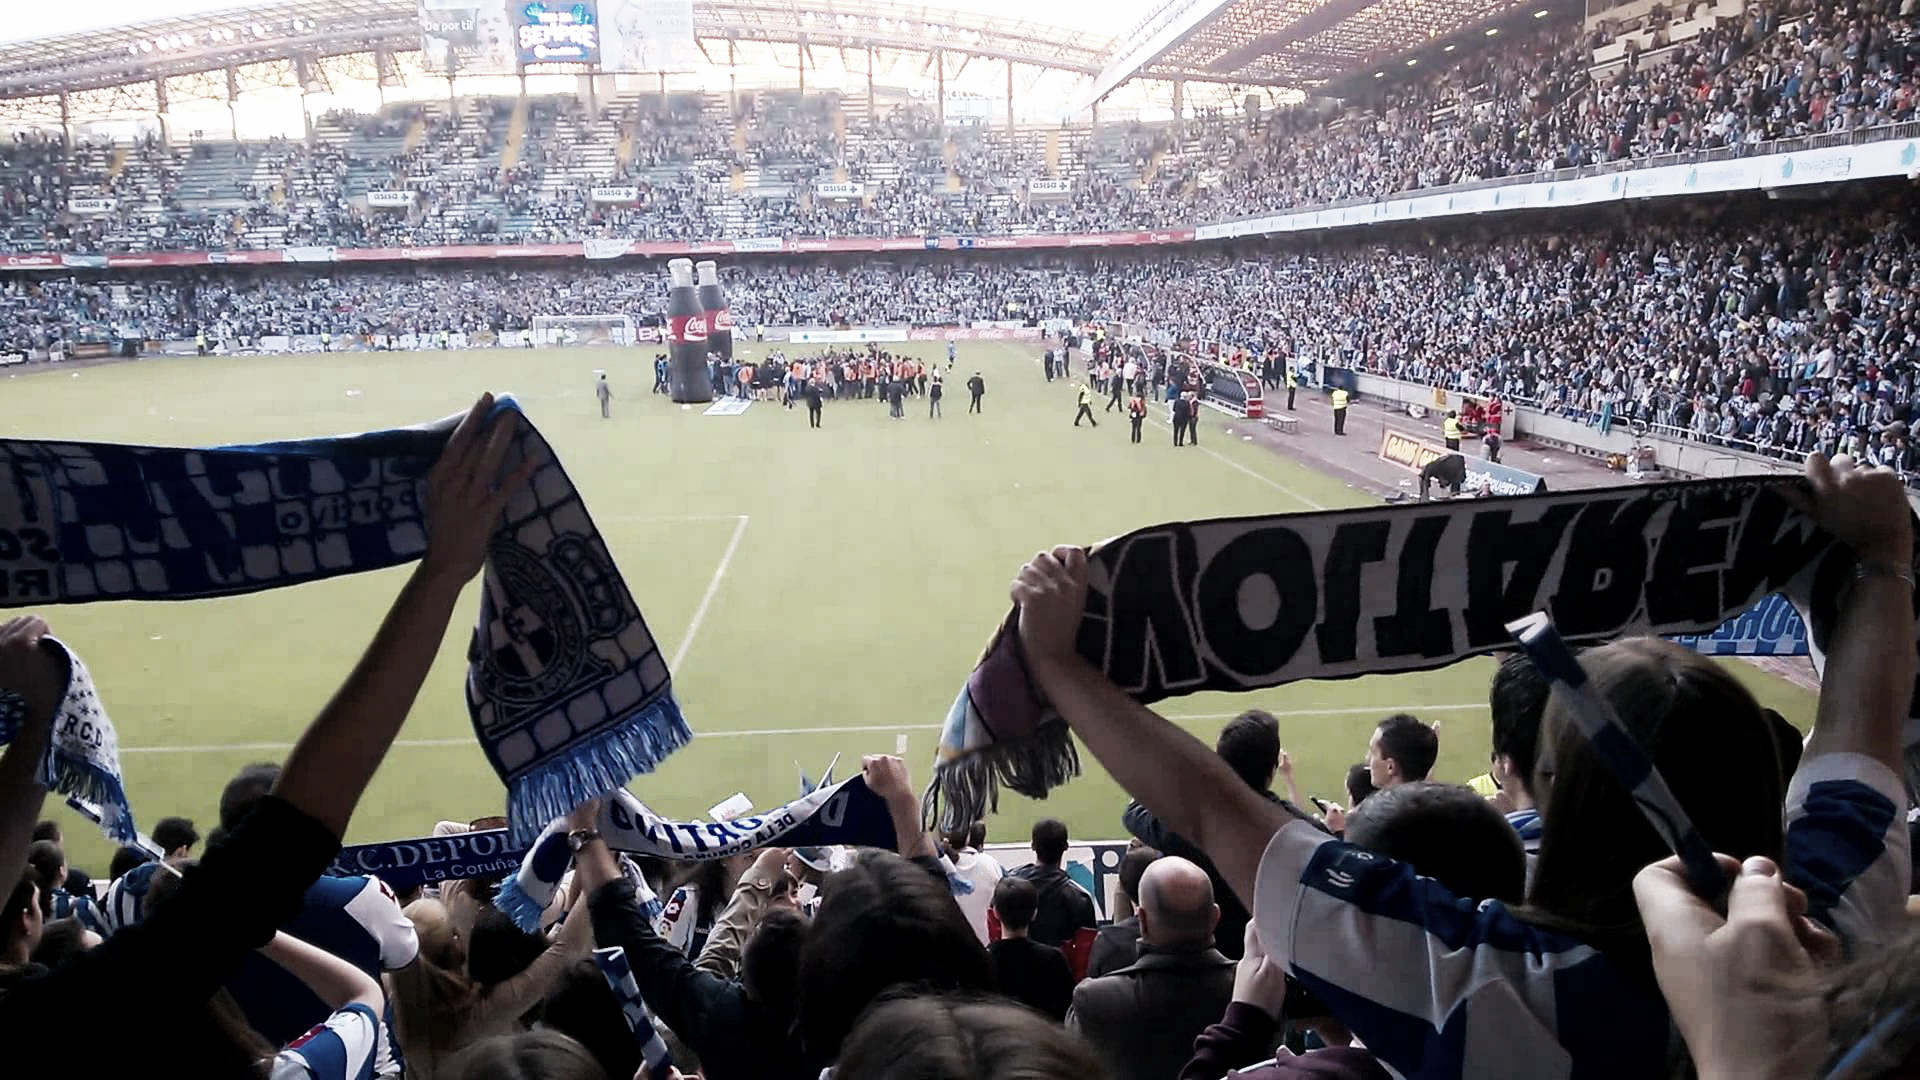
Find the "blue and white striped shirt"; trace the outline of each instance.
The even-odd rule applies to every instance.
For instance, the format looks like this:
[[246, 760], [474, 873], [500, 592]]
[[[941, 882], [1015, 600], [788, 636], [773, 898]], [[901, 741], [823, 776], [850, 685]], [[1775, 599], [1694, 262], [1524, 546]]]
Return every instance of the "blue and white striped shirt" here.
[[51, 918], [56, 919], [74, 918], [86, 929], [105, 937], [110, 932], [100, 907], [89, 897], [72, 895], [63, 889], [55, 889], [49, 895]]
[[[1304, 821], [1292, 821], [1274, 835], [1261, 861], [1255, 896], [1255, 924], [1269, 954], [1328, 1006], [1395, 1076], [1434, 1079], [1520, 1077], [1553, 1080], [1664, 1074], [1670, 1036], [1668, 1013], [1657, 993], [1627, 980], [1605, 956], [1579, 941], [1526, 924], [1498, 901], [1465, 901], [1401, 863], [1329, 838]], [[1828, 924], [1851, 949], [1891, 941], [1903, 928], [1909, 841], [1903, 819], [1904, 787], [1886, 766], [1858, 755], [1831, 754], [1805, 760], [1788, 791], [1785, 877], [1808, 893], [1811, 916]]]
[[380, 1021], [369, 1007], [360, 1003], [353, 1003], [333, 1013], [325, 1023], [314, 1028], [291, 1043], [274, 1058], [269, 1080], [372, 1080], [379, 1037]]

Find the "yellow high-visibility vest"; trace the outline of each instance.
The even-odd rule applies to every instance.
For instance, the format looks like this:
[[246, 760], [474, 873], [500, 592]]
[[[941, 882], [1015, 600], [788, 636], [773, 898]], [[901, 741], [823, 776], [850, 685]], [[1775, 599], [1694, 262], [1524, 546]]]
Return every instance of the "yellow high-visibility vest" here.
[[1345, 389], [1336, 388], [1331, 394], [1333, 409], [1345, 409], [1348, 405], [1349, 395]]

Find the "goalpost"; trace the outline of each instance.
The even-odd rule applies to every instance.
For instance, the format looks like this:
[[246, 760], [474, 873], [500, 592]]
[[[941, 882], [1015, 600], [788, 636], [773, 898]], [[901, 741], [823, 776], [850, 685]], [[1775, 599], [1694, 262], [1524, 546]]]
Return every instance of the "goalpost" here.
[[622, 314], [576, 316], [560, 315], [543, 315], [534, 317], [531, 324], [532, 339], [535, 346], [629, 346], [636, 343], [636, 329], [632, 317]]

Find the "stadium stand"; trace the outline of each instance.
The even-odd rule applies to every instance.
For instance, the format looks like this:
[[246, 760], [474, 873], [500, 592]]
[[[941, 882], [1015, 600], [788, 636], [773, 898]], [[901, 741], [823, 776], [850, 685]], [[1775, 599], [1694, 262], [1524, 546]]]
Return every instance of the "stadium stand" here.
[[[645, 243], [736, 243], [722, 272], [735, 327], [1102, 328], [1100, 381], [1153, 385], [1197, 354], [1319, 387], [1333, 369], [1520, 406], [1546, 416], [1805, 465], [1811, 513], [1862, 565], [1838, 596], [1814, 732], [1801, 746], [1722, 667], [1658, 641], [1615, 641], [1585, 654], [1596, 690], [1624, 716], [1738, 875], [1723, 903], [1693, 895], [1612, 774], [1602, 773], [1533, 669], [1502, 666], [1491, 689], [1497, 795], [1400, 780], [1395, 750], [1375, 735], [1352, 807], [1304, 813], [1273, 717], [1254, 711], [1227, 724], [1214, 753], [1135, 704], [1074, 655], [1074, 564], [1043, 555], [1019, 569], [1017, 634], [1034, 682], [1170, 853], [1129, 855], [1138, 909], [1119, 968], [1078, 984], [1064, 1019], [1006, 1007], [1024, 967], [1075, 976], [1085, 957], [1023, 940], [1035, 890], [1001, 878], [978, 929], [952, 899], [990, 859], [965, 834], [931, 837], [900, 758], [871, 756], [861, 774], [887, 806], [896, 851], [864, 851], [823, 887], [820, 850], [777, 851], [700, 871], [707, 902], [667, 905], [700, 925], [684, 942], [645, 894], [684, 885], [576, 833], [573, 877], [537, 934], [514, 929], [484, 879], [403, 890], [318, 875], [433, 659], [396, 639], [439, 640], [450, 608], [413, 589], [274, 782], [243, 771], [202, 858], [119, 870], [147, 898], [102, 925], [87, 920], [55, 829], [34, 828], [60, 676], [36, 618], [1, 622], [0, 866], [0, 977], [0, 1042], [19, 1074], [151, 1067], [151, 1040], [100, 1039], [103, 1022], [155, 1025], [196, 1075], [635, 1077], [660, 1047], [712, 1079], [1027, 1076], [1072, 1080], [1192, 1056], [1178, 1077], [1889, 1077], [1912, 1074], [1920, 1055], [1901, 730], [1914, 677], [1910, 489], [1919, 488], [1920, 172], [1786, 194], [1764, 190], [1273, 236], [1200, 231], [1261, 215], [1836, 146], [1920, 137], [1920, 11], [1913, 0], [1623, 0], [1494, 35], [1375, 80], [1356, 68], [1331, 97], [1276, 112], [1029, 126], [950, 120], [919, 102], [829, 90], [454, 98], [319, 115], [299, 138], [76, 139], [23, 130], [0, 148], [0, 257], [0, 362], [62, 364], [78, 354], [523, 346], [538, 317], [627, 315], [657, 341], [667, 284]], [[499, 507], [471, 455], [448, 452], [431, 524], [428, 559], [473, 570]], [[224, 975], [258, 950], [314, 991], [286, 1038], [264, 1039]], [[647, 1037], [586, 952], [621, 944], [663, 1040]], [[807, 356], [819, 385], [873, 384], [874, 351]], [[1216, 888], [1233, 889], [1251, 922], [1244, 939], [1213, 942]], [[715, 370], [719, 388], [806, 381], [781, 354], [763, 374]], [[1083, 906], [1064, 870], [1041, 867], [1052, 902]], [[461, 246], [576, 245], [509, 261]], [[1444, 828], [1449, 844], [1396, 849], [1393, 838]], [[1535, 801], [1535, 743], [1558, 757]], [[108, 257], [217, 253], [190, 266]], [[984, 242], [1061, 234], [1045, 252]], [[340, 935], [302, 946], [290, 919]], [[827, 240], [892, 240], [834, 253]]]

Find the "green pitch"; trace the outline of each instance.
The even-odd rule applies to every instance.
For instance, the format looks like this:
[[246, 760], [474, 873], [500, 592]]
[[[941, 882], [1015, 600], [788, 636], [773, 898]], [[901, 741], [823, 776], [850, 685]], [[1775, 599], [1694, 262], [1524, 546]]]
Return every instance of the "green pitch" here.
[[[809, 430], [804, 410], [757, 402], [744, 416], [708, 417], [649, 394], [652, 350], [561, 350], [153, 360], [8, 377], [3, 388], [9, 436], [194, 445], [312, 436], [416, 423], [463, 410], [481, 390], [513, 391], [562, 456], [668, 657], [696, 741], [634, 787], [656, 809], [685, 819], [741, 790], [762, 808], [796, 796], [796, 762], [814, 776], [838, 753], [842, 777], [868, 752], [903, 752], [922, 782], [935, 749], [936, 728], [1008, 604], [1007, 585], [1025, 558], [1054, 543], [1092, 541], [1165, 520], [1281, 512], [1370, 501], [1336, 481], [1209, 429], [1203, 448], [1175, 450], [1164, 425], [1135, 447], [1118, 412], [1076, 430], [1071, 389], [1041, 379], [1037, 346], [962, 344], [938, 421], [919, 397], [896, 422], [879, 401], [828, 401], [822, 430]], [[143, 828], [171, 813], [213, 826], [220, 787], [244, 763], [277, 759], [355, 661], [406, 572], [398, 569], [237, 598], [183, 603], [105, 603], [43, 612], [89, 662], [120, 735], [132, 803]], [[1304, 791], [1341, 800], [1345, 768], [1362, 758], [1370, 726], [1389, 711], [1409, 711], [1443, 725], [1437, 779], [1463, 780], [1484, 770], [1488, 752], [1485, 689], [1491, 663], [1481, 659], [1435, 673], [1300, 684], [1255, 694], [1197, 696], [1164, 702], [1163, 711], [1209, 742], [1231, 714], [1256, 705], [1277, 714]], [[473, 742], [461, 694], [470, 602], [450, 629], [423, 697], [354, 819], [350, 840], [423, 836], [436, 821], [500, 813], [504, 791]], [[1007, 795], [989, 838], [1018, 841], [1042, 815], [1064, 818], [1076, 839], [1115, 839], [1125, 798], [1089, 756], [1086, 775], [1042, 803]], [[1811, 720], [1813, 695], [1738, 663], [1733, 666], [1764, 700], [1801, 724]], [[60, 807], [76, 863], [103, 873], [109, 852], [99, 833]], [[968, 416], [964, 380], [978, 369], [988, 383], [984, 415]], [[591, 391], [603, 367], [616, 393], [611, 420], [602, 420]], [[918, 353], [944, 363], [945, 344], [927, 344]]]

